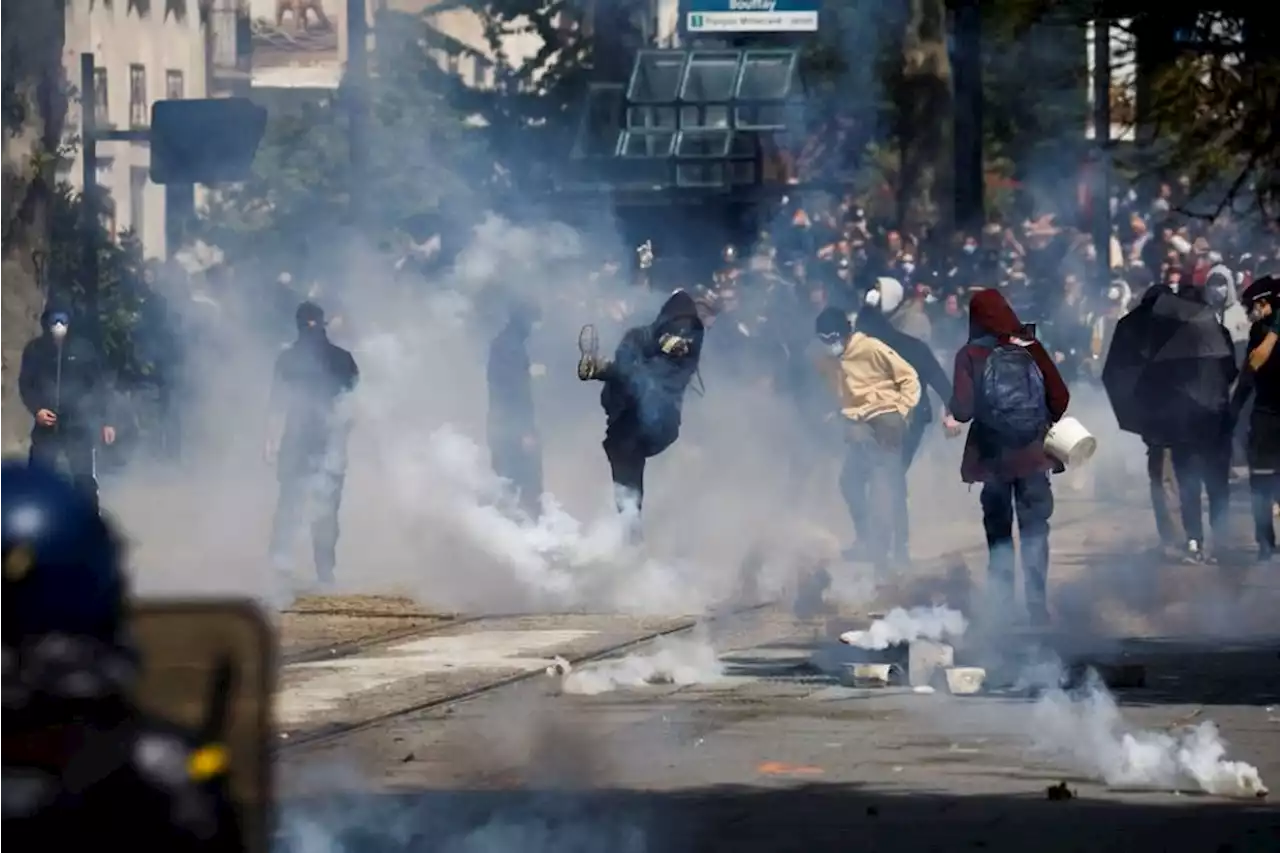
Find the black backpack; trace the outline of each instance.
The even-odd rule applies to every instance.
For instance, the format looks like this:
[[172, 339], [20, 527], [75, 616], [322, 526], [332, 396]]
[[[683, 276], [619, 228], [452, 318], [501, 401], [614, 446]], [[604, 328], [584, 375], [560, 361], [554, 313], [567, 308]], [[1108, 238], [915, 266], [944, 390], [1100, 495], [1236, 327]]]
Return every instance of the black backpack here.
[[991, 351], [986, 360], [979, 385], [975, 419], [1005, 447], [1011, 449], [1024, 447], [1043, 439], [1049, 426], [1050, 420], [1046, 399], [1044, 376], [1026, 344], [993, 341]]

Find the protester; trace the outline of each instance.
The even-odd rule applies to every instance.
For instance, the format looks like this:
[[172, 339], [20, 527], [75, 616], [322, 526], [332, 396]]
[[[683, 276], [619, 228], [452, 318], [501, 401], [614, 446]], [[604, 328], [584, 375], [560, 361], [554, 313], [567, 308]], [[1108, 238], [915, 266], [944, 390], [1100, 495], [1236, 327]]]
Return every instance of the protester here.
[[360, 373], [350, 352], [332, 343], [325, 332], [324, 311], [313, 302], [302, 302], [296, 312], [297, 339], [276, 360], [271, 393], [265, 456], [276, 467], [279, 490], [269, 552], [282, 605], [292, 594], [288, 587], [295, 538], [309, 504], [314, 564], [317, 579], [322, 586], [333, 584], [339, 529], [338, 518], [346, 469], [346, 443], [352, 424], [352, 410], [346, 396], [355, 389]]
[[910, 413], [919, 405], [922, 392], [918, 373], [905, 359], [880, 339], [855, 331], [847, 314], [837, 308], [825, 308], [815, 320], [815, 332], [827, 347], [831, 358], [838, 358], [837, 397], [845, 430], [845, 457], [839, 481], [859, 542], [852, 555], [868, 559], [881, 574], [891, 567], [891, 548], [898, 542], [905, 550], [907, 517], [885, 495], [906, 495], [904, 454]]
[[[910, 518], [905, 472], [909, 469], [918, 451], [928, 425], [934, 419], [927, 389], [932, 389], [943, 403], [944, 410], [952, 395], [952, 387], [946, 372], [926, 342], [894, 327], [876, 305], [877, 300], [870, 300], [858, 314], [854, 330], [880, 340], [905, 359], [913, 368], [924, 385], [918, 403], [910, 412], [903, 448], [903, 477], [894, 481], [902, 487], [892, 495], [895, 520], [892, 548], [894, 563], [900, 566], [910, 565], [909, 540]], [[878, 292], [873, 290], [868, 297]]]
[[993, 605], [1001, 612], [1012, 603], [1014, 566], [1013, 525], [1015, 514], [1021, 535], [1021, 552], [1027, 612], [1034, 623], [1048, 622], [1046, 587], [1049, 559], [1049, 523], [1053, 510], [1053, 496], [1048, 474], [1064, 468], [1044, 451], [1045, 430], [1064, 415], [1071, 397], [1061, 375], [1041, 343], [1027, 337], [1022, 324], [998, 290], [983, 290], [974, 295], [970, 307], [970, 341], [956, 354], [950, 424], [971, 422], [961, 465], [962, 481], [982, 484], [981, 503], [989, 556], [989, 582]]
[[109, 383], [97, 350], [89, 339], [73, 328], [69, 310], [49, 305], [40, 317], [42, 333], [23, 348], [19, 372], [19, 390], [22, 401], [34, 419], [31, 435], [30, 460], [57, 468], [64, 462], [73, 480], [97, 505], [98, 497], [95, 457], [97, 440], [108, 445], [114, 443], [116, 435], [108, 416]]
[[626, 330], [611, 361], [601, 359], [592, 345], [583, 345], [578, 370], [579, 379], [602, 381], [601, 404], [606, 416], [606, 433], [603, 445], [610, 466], [619, 512], [632, 506], [639, 511], [643, 502], [645, 461], [659, 454], [677, 440], [682, 420], [684, 395], [698, 368], [705, 328], [694, 299], [681, 289], [668, 298], [651, 324]]
[[1237, 413], [1251, 392], [1255, 398], [1250, 418], [1247, 448], [1252, 510], [1259, 561], [1269, 561], [1276, 553], [1276, 535], [1272, 509], [1280, 499], [1280, 357], [1276, 353], [1276, 345], [1280, 335], [1280, 280], [1269, 276], [1254, 281], [1241, 297], [1253, 322], [1250, 330], [1244, 374], [1236, 392], [1232, 407]]
[[487, 365], [488, 408], [487, 417], [488, 443], [493, 471], [513, 484], [518, 503], [527, 515], [534, 519], [540, 514], [540, 500], [543, 490], [543, 476], [541, 446], [535, 414], [533, 392], [533, 367], [528, 350], [528, 339], [539, 316], [537, 306], [521, 302], [510, 309], [507, 322], [490, 344]]

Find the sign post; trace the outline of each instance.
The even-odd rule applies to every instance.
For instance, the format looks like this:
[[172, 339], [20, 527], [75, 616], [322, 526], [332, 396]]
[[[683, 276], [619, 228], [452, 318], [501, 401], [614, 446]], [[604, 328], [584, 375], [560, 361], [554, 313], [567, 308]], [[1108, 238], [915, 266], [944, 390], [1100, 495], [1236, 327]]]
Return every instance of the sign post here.
[[682, 0], [681, 5], [684, 30], [690, 36], [742, 33], [809, 33], [818, 31], [820, 0]]

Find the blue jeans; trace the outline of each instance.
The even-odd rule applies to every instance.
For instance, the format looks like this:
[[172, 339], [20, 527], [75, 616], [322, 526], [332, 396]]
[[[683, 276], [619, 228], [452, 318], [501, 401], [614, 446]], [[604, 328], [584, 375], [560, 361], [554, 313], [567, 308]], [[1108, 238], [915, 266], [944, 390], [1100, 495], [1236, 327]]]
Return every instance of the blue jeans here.
[[1053, 512], [1054, 502], [1048, 473], [1041, 473], [1006, 481], [994, 481], [983, 484], [980, 500], [983, 512], [983, 524], [989, 551], [988, 581], [990, 594], [1006, 605], [1013, 602], [1015, 558], [1013, 539], [1013, 526], [1016, 515], [1020, 536], [1026, 603], [1028, 609], [1044, 609], [1046, 602], [1046, 587], [1049, 558], [1049, 520]]

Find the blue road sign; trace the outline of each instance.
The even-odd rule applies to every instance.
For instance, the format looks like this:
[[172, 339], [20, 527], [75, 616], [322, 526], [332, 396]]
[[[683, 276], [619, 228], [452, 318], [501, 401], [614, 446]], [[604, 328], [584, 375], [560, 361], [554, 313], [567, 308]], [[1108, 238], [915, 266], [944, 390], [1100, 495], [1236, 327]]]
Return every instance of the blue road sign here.
[[726, 33], [788, 33], [817, 32], [820, 0], [682, 0], [681, 5], [685, 31], [691, 35]]

